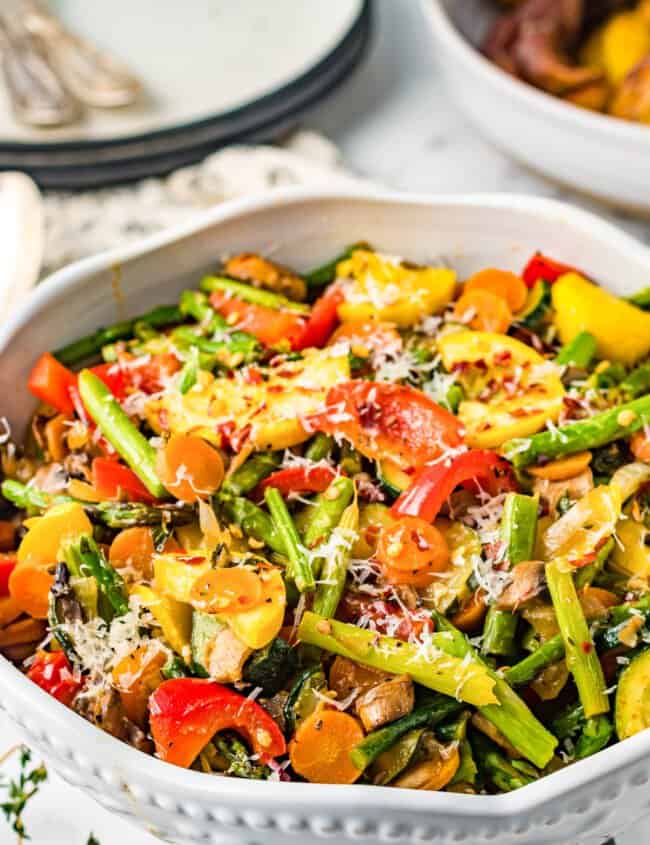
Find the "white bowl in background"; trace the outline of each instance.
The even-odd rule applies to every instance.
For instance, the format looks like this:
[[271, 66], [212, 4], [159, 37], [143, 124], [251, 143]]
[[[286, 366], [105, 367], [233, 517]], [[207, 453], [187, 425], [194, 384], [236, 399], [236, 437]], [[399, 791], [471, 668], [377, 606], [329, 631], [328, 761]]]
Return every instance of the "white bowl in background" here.
[[[463, 276], [489, 264], [518, 270], [538, 247], [568, 263], [574, 263], [618, 293], [627, 293], [646, 285], [650, 276], [650, 251], [627, 235], [590, 214], [551, 200], [502, 195], [415, 197], [406, 195], [310, 192], [293, 189], [217, 207], [188, 224], [133, 245], [81, 261], [55, 274], [38, 288], [25, 306], [0, 331], [0, 414], [6, 414], [17, 435], [35, 406], [25, 387], [28, 372], [38, 355], [122, 316], [137, 314], [153, 305], [173, 301], [183, 288], [194, 285], [224, 252], [261, 251], [302, 270], [326, 260], [352, 241], [368, 240], [384, 251], [422, 262], [444, 256]], [[597, 845], [650, 812], [650, 730], [516, 792], [498, 796], [472, 796], [359, 785], [349, 786], [251, 781], [217, 777], [178, 768], [141, 753], [97, 729], [57, 702], [0, 657], [0, 705], [16, 723], [26, 739], [69, 783], [84, 790], [108, 808], [160, 834], [169, 841], [279, 845], [313, 843], [326, 839], [333, 843], [463, 843], [477, 845], [498, 841], [500, 845], [580, 842]]]
[[579, 108], [563, 101], [511, 76], [482, 55], [478, 47], [499, 10], [486, 0], [420, 0], [435, 42], [437, 63], [451, 95], [486, 137], [502, 150], [551, 179], [617, 206], [645, 213], [650, 212], [650, 127]]

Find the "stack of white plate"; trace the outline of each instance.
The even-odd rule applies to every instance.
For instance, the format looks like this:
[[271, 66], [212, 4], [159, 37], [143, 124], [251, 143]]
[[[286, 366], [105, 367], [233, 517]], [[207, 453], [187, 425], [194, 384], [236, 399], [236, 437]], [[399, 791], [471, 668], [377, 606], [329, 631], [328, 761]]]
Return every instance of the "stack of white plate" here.
[[80, 123], [56, 129], [36, 130], [15, 123], [8, 104], [0, 103], [0, 168], [26, 170], [44, 187], [76, 188], [97, 186], [163, 173], [197, 160], [218, 147], [235, 142], [269, 140], [292, 128], [302, 113], [340, 84], [362, 58], [370, 34], [370, 0], [275, 0], [271, 3], [224, 0], [187, 0], [182, 4], [155, 0], [117, 0], [89, 3], [84, 0], [52, 0], [51, 7], [70, 28], [123, 58], [142, 81], [146, 91], [138, 103], [123, 109], [87, 110]]

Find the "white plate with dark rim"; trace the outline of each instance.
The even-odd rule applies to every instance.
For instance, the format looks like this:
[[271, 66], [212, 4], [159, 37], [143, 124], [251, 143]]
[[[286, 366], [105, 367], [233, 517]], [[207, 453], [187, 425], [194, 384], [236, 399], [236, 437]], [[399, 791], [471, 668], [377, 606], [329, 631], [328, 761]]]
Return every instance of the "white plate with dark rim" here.
[[[559, 202], [513, 195], [427, 196], [287, 190], [216, 207], [184, 225], [135, 244], [87, 259], [58, 272], [38, 287], [26, 305], [0, 328], [0, 414], [6, 415], [18, 437], [35, 406], [24, 386], [37, 355], [116, 319], [142, 312], [161, 301], [171, 301], [212, 266], [216, 255], [247, 250], [259, 251], [302, 270], [328, 260], [347, 243], [368, 239], [380, 250], [426, 263], [443, 254], [463, 277], [482, 267], [495, 265], [518, 270], [538, 247], [576, 266], [621, 295], [646, 285], [650, 272], [650, 249], [595, 216]], [[517, 791], [500, 796], [476, 796], [359, 785], [349, 786], [251, 781], [217, 777], [178, 768], [145, 755], [100, 731], [50, 697], [0, 656], [0, 706], [17, 725], [32, 748], [45, 756], [63, 777], [113, 811], [171, 840], [229, 845], [236, 843], [279, 845], [321, 842], [488, 845], [531, 845], [575, 843], [597, 845], [650, 813], [650, 730], [629, 739]], [[113, 294], [117, 267], [122, 295], [119, 310]]]
[[486, 137], [498, 147], [533, 169], [560, 183], [616, 206], [647, 214], [650, 210], [650, 127], [581, 109], [543, 92], [509, 75], [484, 57], [478, 47], [498, 11], [497, 6], [485, 0], [420, 0], [435, 42], [437, 63], [452, 96]]
[[196, 160], [229, 142], [270, 140], [291, 128], [304, 110], [329, 93], [347, 77], [363, 56], [370, 34], [370, 0], [333, 0], [325, 5], [315, 0], [298, 4], [277, 0], [272, 5], [253, 2], [231, 3], [224, 0], [194, 0], [186, 4], [123, 0], [88, 5], [80, 0], [57, 0], [51, 6], [72, 29], [114, 52], [134, 70], [145, 85], [141, 100], [129, 107], [107, 110], [87, 109], [80, 123], [54, 129], [36, 130], [16, 125], [7, 103], [0, 103], [0, 168], [24, 169], [46, 187], [73, 187], [92, 186], [164, 172]]

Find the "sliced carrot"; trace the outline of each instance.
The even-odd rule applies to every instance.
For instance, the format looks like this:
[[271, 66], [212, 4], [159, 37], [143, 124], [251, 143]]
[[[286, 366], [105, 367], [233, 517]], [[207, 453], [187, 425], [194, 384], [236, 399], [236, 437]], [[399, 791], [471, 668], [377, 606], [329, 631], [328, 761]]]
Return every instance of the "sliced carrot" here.
[[451, 621], [460, 630], [466, 633], [472, 633], [477, 630], [482, 626], [487, 610], [487, 605], [485, 600], [485, 596], [482, 590], [477, 589], [472, 595], [453, 616]]
[[152, 532], [149, 527], [135, 526], [123, 530], [118, 533], [111, 544], [109, 552], [109, 561], [116, 569], [133, 568], [145, 580], [151, 580], [153, 576], [153, 570], [152, 561], [155, 551]]
[[12, 572], [9, 581], [10, 596], [14, 599], [22, 611], [37, 619], [46, 619], [48, 614], [49, 593], [54, 581], [54, 577], [50, 570], [51, 566], [35, 563], [20, 563]]
[[191, 589], [190, 599], [193, 606], [204, 612], [211, 613], [221, 613], [226, 612], [233, 613], [247, 611], [259, 605], [263, 599], [263, 584], [258, 574], [250, 568], [238, 566], [211, 570], [199, 576]]
[[376, 557], [382, 564], [394, 570], [409, 572], [439, 572], [447, 567], [449, 560], [449, 552], [445, 539], [439, 530], [425, 520], [411, 516], [406, 516], [396, 520], [393, 524], [382, 526], [377, 547]]
[[162, 649], [153, 652], [147, 645], [136, 648], [131, 654], [123, 658], [112, 671], [112, 679], [118, 691], [127, 718], [141, 727], [145, 727], [148, 710], [149, 695], [164, 681], [161, 671], [167, 660], [167, 653]]
[[38, 642], [44, 638], [46, 633], [46, 627], [43, 621], [33, 618], [25, 618], [12, 623], [0, 631], [0, 648], [24, 645], [30, 643]]
[[435, 573], [428, 570], [416, 571], [406, 571], [392, 568], [384, 565], [382, 569], [383, 578], [390, 584], [397, 585], [412, 586], [421, 588], [429, 586], [435, 578]]
[[171, 437], [159, 453], [156, 468], [162, 482], [171, 494], [177, 498], [188, 503], [194, 503], [199, 499], [204, 499], [213, 494], [222, 483], [224, 475], [224, 465], [220, 454], [204, 440], [198, 436], [186, 434], [178, 434]]
[[643, 429], [634, 434], [630, 442], [630, 448], [635, 458], [641, 462], [650, 463], [650, 436], [647, 435]]
[[529, 467], [528, 472], [538, 478], [545, 479], [551, 481], [562, 481], [575, 477], [584, 471], [590, 464], [593, 454], [589, 451], [584, 451], [564, 457], [541, 466]]
[[[360, 356], [358, 353], [365, 349], [367, 352], [378, 349], [395, 348], [399, 349], [402, 344], [402, 339], [392, 323], [368, 319], [366, 320], [356, 320], [344, 322], [333, 333], [328, 344], [330, 346], [342, 341], [349, 342], [352, 352], [359, 357], [363, 357], [363, 352]], [[359, 347], [356, 353], [354, 347]]]
[[487, 290], [478, 288], [466, 292], [457, 300], [454, 311], [455, 315], [458, 319], [465, 320], [469, 319], [470, 326], [475, 330], [502, 333], [506, 332], [513, 319], [512, 312], [504, 299]]
[[463, 289], [464, 293], [474, 290], [485, 290], [505, 300], [511, 312], [515, 313], [522, 309], [527, 300], [528, 290], [522, 278], [514, 273], [494, 268], [486, 268], [476, 273], [466, 281]]
[[289, 753], [292, 767], [300, 776], [313, 783], [350, 784], [355, 782], [363, 772], [354, 766], [350, 759], [350, 752], [364, 737], [362, 727], [355, 718], [345, 713], [334, 710], [319, 709], [302, 722], [289, 746]]

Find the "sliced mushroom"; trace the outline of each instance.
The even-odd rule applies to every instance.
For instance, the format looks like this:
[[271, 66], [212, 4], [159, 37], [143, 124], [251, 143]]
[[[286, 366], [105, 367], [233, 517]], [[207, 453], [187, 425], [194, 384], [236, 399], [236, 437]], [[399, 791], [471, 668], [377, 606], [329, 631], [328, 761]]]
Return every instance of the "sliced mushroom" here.
[[243, 667], [248, 658], [252, 654], [252, 650], [246, 645], [228, 628], [224, 626], [216, 635], [211, 645], [206, 649], [207, 655], [207, 662], [206, 667], [212, 680], [222, 683], [237, 683], [242, 679]]
[[366, 732], [370, 732], [411, 712], [414, 704], [414, 694], [413, 683], [408, 675], [401, 675], [374, 686], [358, 698], [356, 702], [356, 711]]
[[355, 689], [360, 695], [383, 681], [391, 677], [385, 673], [361, 665], [345, 657], [337, 656], [330, 667], [329, 676], [329, 689], [335, 691], [339, 700], [346, 699]]
[[555, 512], [559, 501], [566, 495], [573, 501], [580, 499], [594, 488], [592, 470], [588, 468], [579, 474], [567, 480], [557, 481], [535, 478], [533, 485], [533, 493], [538, 494], [541, 500], [546, 503], [550, 513]]
[[435, 744], [435, 748], [429, 749], [428, 759], [417, 763], [392, 782], [392, 786], [406, 788], [436, 791], [444, 788], [452, 779], [458, 770], [460, 763], [460, 755], [457, 742], [453, 742], [448, 745]]
[[531, 683], [531, 687], [538, 696], [543, 700], [552, 700], [556, 698], [567, 683], [569, 676], [569, 672], [565, 660], [560, 660], [544, 668]]
[[523, 561], [515, 566], [511, 572], [511, 581], [497, 601], [497, 607], [502, 610], [515, 611], [524, 604], [537, 596], [544, 588], [545, 583], [544, 576], [544, 562], [536, 561]]
[[304, 281], [293, 272], [254, 253], [243, 253], [229, 259], [225, 264], [224, 271], [228, 276], [283, 294], [292, 299], [300, 301], [304, 300], [306, 296], [306, 286]]

